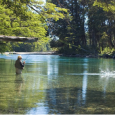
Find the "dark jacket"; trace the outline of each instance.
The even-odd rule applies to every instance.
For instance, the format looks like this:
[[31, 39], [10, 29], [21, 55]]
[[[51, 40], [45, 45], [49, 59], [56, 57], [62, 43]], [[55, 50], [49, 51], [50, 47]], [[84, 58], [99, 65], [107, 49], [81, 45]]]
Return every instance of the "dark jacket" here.
[[23, 69], [24, 65], [21, 61], [17, 59], [15, 63], [15, 67], [19, 69]]

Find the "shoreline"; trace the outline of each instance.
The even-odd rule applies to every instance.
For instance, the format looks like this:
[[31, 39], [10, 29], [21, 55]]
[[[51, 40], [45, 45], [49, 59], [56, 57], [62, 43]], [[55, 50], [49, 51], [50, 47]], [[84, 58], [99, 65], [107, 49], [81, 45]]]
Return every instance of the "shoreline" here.
[[[48, 51], [50, 52], [4, 52], [3, 54], [7, 55], [10, 54], [25, 55], [58, 55], [64, 57], [73, 57], [86, 58], [102, 58], [111, 59], [115, 59], [115, 55], [113, 56], [111, 56], [107, 54], [105, 54], [102, 56], [91, 54], [87, 55], [83, 54], [85, 55], [75, 54], [77, 55], [72, 55], [58, 54], [57, 52], [53, 51]], [[0, 54], [2, 54], [1, 52]]]
[[4, 52], [3, 54], [9, 55], [7, 54], [12, 54], [25, 55], [59, 55], [55, 52]]

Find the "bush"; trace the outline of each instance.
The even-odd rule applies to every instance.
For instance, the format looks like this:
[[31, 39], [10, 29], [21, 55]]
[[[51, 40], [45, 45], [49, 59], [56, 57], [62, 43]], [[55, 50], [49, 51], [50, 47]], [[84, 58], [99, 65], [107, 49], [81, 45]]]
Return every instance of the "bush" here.
[[110, 47], [106, 47], [106, 49], [105, 47], [103, 51], [101, 51], [101, 55], [104, 55], [105, 54], [113, 56], [115, 53], [115, 49], [113, 48], [111, 49]]

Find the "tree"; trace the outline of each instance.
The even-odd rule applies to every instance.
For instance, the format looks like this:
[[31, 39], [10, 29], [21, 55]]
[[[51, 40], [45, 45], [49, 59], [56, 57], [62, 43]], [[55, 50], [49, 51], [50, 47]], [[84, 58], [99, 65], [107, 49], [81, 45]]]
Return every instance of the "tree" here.
[[[53, 27], [55, 24], [55, 28], [51, 29], [51, 33], [52, 33], [54, 37], [55, 35], [59, 37], [59, 40], [57, 41], [53, 40], [51, 43], [51, 45], [54, 41], [56, 44], [56, 48], [57, 46], [60, 52], [60, 49], [62, 53], [65, 53], [64, 49], [65, 51], [66, 49], [66, 53], [72, 54], [81, 53], [92, 53], [96, 54], [100, 52], [100, 50], [105, 50], [103, 49], [107, 47], [114, 48], [115, 46], [115, 36], [114, 32], [115, 28], [115, 19], [113, 10], [108, 10], [108, 13], [103, 7], [105, 6], [99, 6], [101, 5], [104, 3], [104, 4], [112, 7], [114, 4], [112, 0], [107, 1], [107, 3], [102, 1], [97, 0], [70, 0], [66, 1], [62, 0], [50, 0], [50, 2], [54, 3], [58, 6], [69, 9], [69, 12], [72, 17], [72, 18], [70, 21], [66, 20], [65, 21], [60, 19], [59, 21], [52, 23]], [[54, 47], [54, 46], [55, 45], [51, 46]], [[89, 52], [86, 51], [88, 50]]]
[[50, 3], [46, 3], [46, 5], [41, 5], [44, 3], [34, 0], [1, 0], [0, 3], [0, 34], [4, 35], [17, 36], [33, 37], [37, 37], [39, 38], [39, 42], [45, 42], [49, 40], [50, 39], [46, 36], [47, 34], [49, 20], [50, 18], [57, 21], [59, 18], [63, 19], [64, 17], [63, 13], [61, 12], [67, 12], [67, 10], [63, 8], [56, 7], [55, 5]]
[[61, 7], [69, 9], [69, 15], [72, 17], [69, 21], [66, 17], [65, 20], [60, 20], [62, 19], [58, 20], [60, 21], [54, 22], [53, 26], [55, 23], [55, 28], [54, 28], [50, 31], [55, 35], [59, 37], [59, 41], [61, 45], [62, 43], [62, 45], [58, 47], [60, 47], [60, 51], [64, 52], [63, 51], [63, 49], [66, 49], [68, 53], [73, 54], [75, 54], [79, 52], [77, 51], [81, 52], [85, 52], [84, 51], [83, 47], [85, 47], [87, 43], [86, 44], [85, 29], [85, 22], [86, 10], [84, 2], [80, 0], [71, 0], [65, 1], [57, 0], [53, 1], [49, 0], [52, 2], [56, 4]]
[[106, 15], [107, 18], [106, 18], [104, 26], [105, 24], [106, 28], [106, 29], [103, 34], [102, 38], [105, 39], [106, 38], [107, 39], [106, 42], [107, 40], [106, 45], [107, 46], [111, 48], [115, 48], [115, 30], [114, 32], [115, 26], [115, 15], [114, 17], [115, 9], [115, 1], [113, 0], [107, 0], [101, 1], [103, 0], [95, 0], [94, 4], [93, 5], [93, 6], [97, 6], [101, 8], [105, 11]]

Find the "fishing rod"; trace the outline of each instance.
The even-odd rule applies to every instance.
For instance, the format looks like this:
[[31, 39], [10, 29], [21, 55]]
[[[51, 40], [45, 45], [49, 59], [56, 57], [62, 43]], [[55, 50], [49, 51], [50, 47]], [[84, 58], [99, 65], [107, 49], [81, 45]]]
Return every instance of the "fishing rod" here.
[[28, 59], [29, 55], [27, 55], [24, 61], [26, 61]]
[[[27, 55], [25, 59], [23, 60], [26, 61], [28, 59], [29, 55], [29, 53], [27, 53]], [[26, 50], [26, 52], [27, 52], [27, 51]]]

